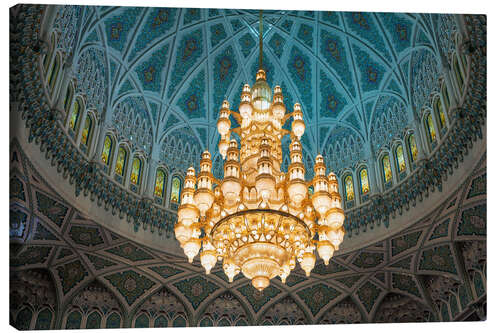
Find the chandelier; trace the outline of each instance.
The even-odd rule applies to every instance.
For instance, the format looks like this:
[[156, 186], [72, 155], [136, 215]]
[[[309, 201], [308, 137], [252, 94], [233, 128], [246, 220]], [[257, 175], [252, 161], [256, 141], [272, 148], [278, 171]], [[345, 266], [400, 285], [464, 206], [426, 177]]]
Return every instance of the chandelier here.
[[[220, 180], [213, 177], [211, 154], [207, 151], [202, 153], [198, 176], [192, 166], [187, 170], [178, 211], [178, 221], [174, 229], [175, 235], [190, 263], [200, 251], [200, 261], [208, 275], [219, 259], [230, 282], [241, 272], [260, 291], [267, 287], [273, 278], [279, 276], [283, 283], [298, 261], [308, 277], [315, 264], [316, 259], [315, 250], [326, 265], [343, 240], [345, 231], [343, 226], [344, 216], [336, 177], [332, 172], [327, 176], [323, 157], [319, 154], [315, 160], [313, 180], [306, 181], [300, 140], [306, 129], [300, 104], [296, 102], [293, 112], [286, 113], [281, 87], [275, 86], [273, 95], [266, 79], [266, 74], [262, 67], [262, 20], [261, 16], [260, 43], [260, 65], [254, 86], [244, 85], [238, 112], [230, 110], [229, 101], [223, 101], [217, 124], [218, 131], [221, 137], [217, 148], [224, 159], [224, 178]], [[285, 135], [290, 135], [290, 162], [287, 173], [281, 172], [282, 156], [282, 140]], [[292, 118], [291, 131], [282, 128], [286, 122]], [[236, 133], [240, 139], [240, 145], [230, 136]], [[239, 126], [231, 128], [231, 115]]]

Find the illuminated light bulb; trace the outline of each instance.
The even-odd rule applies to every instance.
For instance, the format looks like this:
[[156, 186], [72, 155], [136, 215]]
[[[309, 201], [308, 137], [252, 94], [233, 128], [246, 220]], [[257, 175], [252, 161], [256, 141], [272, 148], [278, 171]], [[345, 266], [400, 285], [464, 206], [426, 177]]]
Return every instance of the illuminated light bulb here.
[[200, 256], [200, 260], [201, 264], [205, 269], [206, 270], [206, 274], [209, 274], [211, 269], [213, 268], [217, 261], [216, 252], [215, 250], [205, 250], [201, 252]]
[[198, 253], [201, 247], [200, 243], [201, 242], [197, 239], [192, 238], [184, 244], [184, 252], [185, 254], [188, 258], [189, 263], [192, 263], [194, 258]]
[[307, 277], [311, 276], [310, 275], [310, 273], [314, 267], [315, 263], [315, 259], [316, 261], [314, 254], [310, 252], [305, 252], [303, 255], [302, 260], [300, 263], [301, 267], [305, 272]]
[[181, 246], [185, 246], [183, 245], [191, 238], [193, 233], [192, 228], [181, 223], [177, 223], [174, 229], [175, 236], [178, 241], [180, 242]]
[[324, 261], [325, 265], [328, 265], [329, 261], [333, 255], [334, 251], [334, 246], [327, 240], [319, 240], [317, 246], [318, 254], [323, 261]]

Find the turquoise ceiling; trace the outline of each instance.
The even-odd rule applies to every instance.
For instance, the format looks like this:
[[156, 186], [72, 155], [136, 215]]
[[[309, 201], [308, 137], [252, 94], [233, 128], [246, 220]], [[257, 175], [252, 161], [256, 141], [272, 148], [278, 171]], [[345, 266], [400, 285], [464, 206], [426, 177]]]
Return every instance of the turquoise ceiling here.
[[[104, 87], [94, 103], [114, 112], [127, 103], [133, 111], [141, 114], [141, 125], [148, 138], [141, 141], [146, 150], [153, 151], [153, 146], [166, 147], [169, 136], [182, 137], [193, 142], [194, 147], [216, 151], [218, 136], [215, 124], [222, 101], [227, 98], [234, 110], [238, 107], [241, 88], [244, 83], [253, 83], [258, 61], [258, 10], [247, 10], [116, 7], [85, 7], [62, 8], [56, 25], [63, 26], [65, 12], [71, 12], [72, 27], [64, 27], [63, 38], [74, 38], [73, 43], [67, 43], [74, 51], [74, 70], [78, 72], [82, 57], [91, 58], [95, 62], [93, 75]], [[435, 32], [443, 15], [299, 11], [264, 11], [264, 64], [270, 85], [282, 85], [288, 110], [296, 102], [302, 103], [308, 128], [303, 141], [310, 155], [324, 153], [335, 171], [366, 158], [370, 147], [375, 151], [410, 124], [409, 110], [416, 109], [416, 103], [410, 96], [420, 82], [428, 79], [417, 70], [425, 64], [437, 69]], [[80, 81], [88, 81], [89, 74], [80, 74]], [[107, 124], [112, 124], [113, 115], [105, 116]]]

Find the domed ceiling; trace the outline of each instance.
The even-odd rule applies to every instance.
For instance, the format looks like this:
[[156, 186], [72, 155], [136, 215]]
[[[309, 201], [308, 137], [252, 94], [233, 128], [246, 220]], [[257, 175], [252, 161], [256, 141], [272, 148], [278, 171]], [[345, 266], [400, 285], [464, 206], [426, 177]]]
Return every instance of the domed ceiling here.
[[[253, 83], [258, 64], [258, 28], [259, 10], [248, 10], [67, 6], [60, 10], [55, 25], [62, 33], [61, 43], [73, 52], [73, 68], [80, 83], [77, 89], [85, 89], [91, 107], [106, 111], [105, 122], [114, 124], [120, 132], [148, 153], [158, 149], [157, 154], [171, 164], [179, 163], [181, 168], [187, 163], [168, 154], [169, 137], [183, 138], [191, 143], [194, 155], [207, 148], [214, 153], [218, 139], [215, 123], [222, 100], [229, 99], [232, 109], [238, 108], [240, 91], [244, 83]], [[371, 150], [375, 151], [403, 131], [412, 120], [411, 110], [420, 108], [420, 103], [437, 83], [437, 71], [435, 32], [439, 26], [455, 24], [452, 17], [414, 14], [289, 11], [264, 11], [264, 64], [270, 85], [282, 85], [288, 110], [296, 101], [302, 103], [307, 127], [303, 142], [307, 152], [306, 163], [312, 164], [312, 157], [321, 152], [327, 156], [328, 167], [336, 171], [367, 158]], [[127, 122], [129, 110], [139, 115], [139, 120]], [[412, 93], [413, 86], [424, 86], [417, 95]], [[421, 77], [424, 69], [431, 77]]]

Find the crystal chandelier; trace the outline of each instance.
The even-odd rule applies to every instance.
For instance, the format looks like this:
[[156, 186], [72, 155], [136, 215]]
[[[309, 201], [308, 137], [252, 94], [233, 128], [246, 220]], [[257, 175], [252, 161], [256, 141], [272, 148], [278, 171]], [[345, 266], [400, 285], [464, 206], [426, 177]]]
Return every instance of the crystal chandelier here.
[[[262, 65], [262, 21], [261, 17], [260, 42], [260, 68], [257, 73], [255, 85], [251, 88], [247, 83], [243, 88], [238, 112], [230, 111], [229, 101], [223, 101], [216, 128], [221, 136], [218, 148], [224, 160], [224, 179], [218, 180], [211, 173], [211, 153], [203, 151], [198, 176], [192, 166], [187, 170], [178, 211], [178, 221], [175, 227], [175, 235], [190, 263], [201, 249], [200, 260], [208, 275], [218, 260], [223, 262], [223, 269], [230, 282], [241, 271], [257, 290], [266, 289], [272, 278], [279, 276], [283, 283], [298, 261], [308, 277], [315, 264], [316, 259], [315, 250], [326, 265], [343, 240], [345, 230], [343, 226], [344, 216], [336, 177], [332, 172], [327, 176], [323, 158], [320, 154], [315, 158], [314, 177], [310, 182], [305, 180], [305, 169], [302, 159], [302, 146], [300, 140], [305, 131], [305, 125], [300, 104], [296, 103], [293, 112], [287, 113], [280, 86], [276, 86], [272, 95]], [[282, 156], [281, 140], [286, 135], [290, 135], [290, 163], [287, 173], [281, 172]], [[290, 131], [282, 128], [289, 118], [293, 118]], [[231, 129], [231, 115], [240, 126]], [[235, 139], [231, 139], [232, 132], [240, 137], [240, 147]]]

